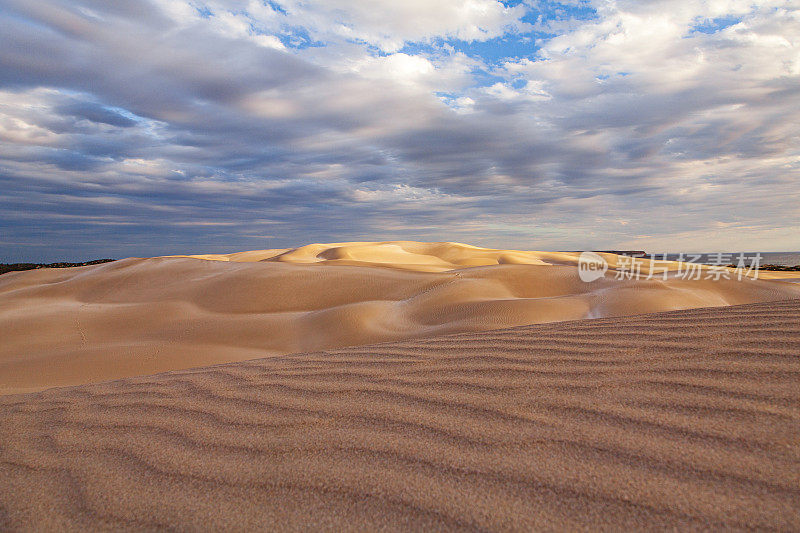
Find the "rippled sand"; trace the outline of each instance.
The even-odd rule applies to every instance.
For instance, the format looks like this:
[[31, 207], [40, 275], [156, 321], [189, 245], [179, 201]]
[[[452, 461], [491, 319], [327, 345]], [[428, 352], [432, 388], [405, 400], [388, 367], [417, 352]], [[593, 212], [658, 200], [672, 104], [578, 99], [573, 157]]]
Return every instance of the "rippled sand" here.
[[0, 528], [39, 530], [153, 529], [206, 530], [321, 529], [553, 530], [700, 529], [800, 530], [800, 300], [545, 324], [275, 357], [0, 398]]

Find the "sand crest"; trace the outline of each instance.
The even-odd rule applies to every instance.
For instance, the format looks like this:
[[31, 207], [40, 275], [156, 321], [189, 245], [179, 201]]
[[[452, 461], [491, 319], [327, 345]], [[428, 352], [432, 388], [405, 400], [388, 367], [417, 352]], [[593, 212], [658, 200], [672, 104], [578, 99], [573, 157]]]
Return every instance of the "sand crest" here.
[[616, 280], [614, 271], [625, 258], [606, 253], [611, 268], [604, 278], [588, 284], [578, 277], [578, 254], [487, 249], [455, 243], [388, 242], [317, 244], [295, 249], [267, 250], [224, 255], [130, 259], [88, 267], [14, 272], [0, 276], [0, 393], [23, 392], [254, 358], [459, 332], [480, 331], [526, 324], [779, 300], [800, 297], [800, 284], [766, 280]]

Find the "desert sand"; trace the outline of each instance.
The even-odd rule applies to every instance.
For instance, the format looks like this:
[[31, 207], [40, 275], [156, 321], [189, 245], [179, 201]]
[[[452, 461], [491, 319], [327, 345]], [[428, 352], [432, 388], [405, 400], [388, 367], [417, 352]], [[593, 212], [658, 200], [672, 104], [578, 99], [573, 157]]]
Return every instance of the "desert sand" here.
[[[461, 332], [474, 332], [535, 323], [629, 315], [661, 311], [774, 301], [800, 297], [800, 285], [782, 272], [784, 279], [730, 280], [639, 279], [616, 279], [616, 272], [627, 258], [605, 253], [610, 268], [605, 277], [588, 284], [579, 279], [577, 265], [579, 254], [488, 249], [453, 243], [383, 242], [316, 244], [294, 249], [266, 250], [229, 254], [127, 259], [88, 267], [14, 272], [0, 276], [0, 394], [25, 392], [228, 362]], [[675, 273], [681, 264], [664, 262], [660, 266]], [[643, 260], [642, 271], [646, 273], [651, 265]]]
[[[422, 530], [530, 531], [535, 530], [799, 530], [800, 515], [800, 299], [779, 302], [545, 324], [275, 357], [0, 398], [0, 529], [41, 530]], [[159, 261], [119, 266], [138, 269], [219, 273], [214, 264]], [[398, 295], [419, 281], [394, 273], [403, 283]]]

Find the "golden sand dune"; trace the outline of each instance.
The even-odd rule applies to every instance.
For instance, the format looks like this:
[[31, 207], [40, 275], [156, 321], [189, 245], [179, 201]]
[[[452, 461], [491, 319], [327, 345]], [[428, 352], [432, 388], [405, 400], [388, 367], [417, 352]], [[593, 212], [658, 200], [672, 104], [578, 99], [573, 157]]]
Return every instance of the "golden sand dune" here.
[[[180, 530], [379, 530], [512, 530], [749, 529], [798, 531], [800, 518], [800, 300], [538, 325], [479, 333], [466, 333], [324, 352], [298, 354], [0, 398], [0, 529], [63, 530], [175, 529]], [[145, 268], [171, 268], [172, 262], [158, 262]]]
[[270, 250], [218, 256], [177, 257], [123, 260], [100, 265], [68, 269], [45, 269], [0, 275], [0, 393], [30, 391], [55, 386], [79, 384], [253, 358], [466, 331], [480, 331], [525, 324], [780, 300], [800, 296], [800, 285], [778, 281], [752, 280], [617, 280], [614, 270], [625, 259], [606, 253], [611, 268], [604, 278], [587, 284], [577, 274], [578, 254], [493, 250], [452, 243], [389, 242], [313, 245], [291, 250]]
[[179, 256], [210, 260], [238, 262], [281, 262], [297, 264], [307, 264], [381, 266], [405, 270], [438, 272], [468, 267], [504, 264], [524, 264], [535, 265], [558, 264], [576, 264], [577, 254], [571, 253], [504, 250], [489, 249], [458, 243], [426, 243], [410, 241], [393, 241], [389, 242], [355, 242], [320, 244], [313, 244], [293, 249], [275, 249], [243, 252], [228, 254], [214, 254]]

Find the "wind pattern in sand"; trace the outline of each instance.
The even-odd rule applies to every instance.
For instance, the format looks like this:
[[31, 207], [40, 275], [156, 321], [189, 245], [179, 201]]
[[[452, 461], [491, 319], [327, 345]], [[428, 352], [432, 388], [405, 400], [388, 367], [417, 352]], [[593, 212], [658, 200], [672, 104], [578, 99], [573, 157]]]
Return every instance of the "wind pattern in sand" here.
[[596, 530], [683, 528], [798, 530], [800, 524], [800, 300], [529, 326], [263, 359], [0, 398], [0, 526], [4, 529], [58, 530], [172, 528], [182, 530], [302, 529], [355, 530], [423, 528], [481, 530], [581, 529]]

